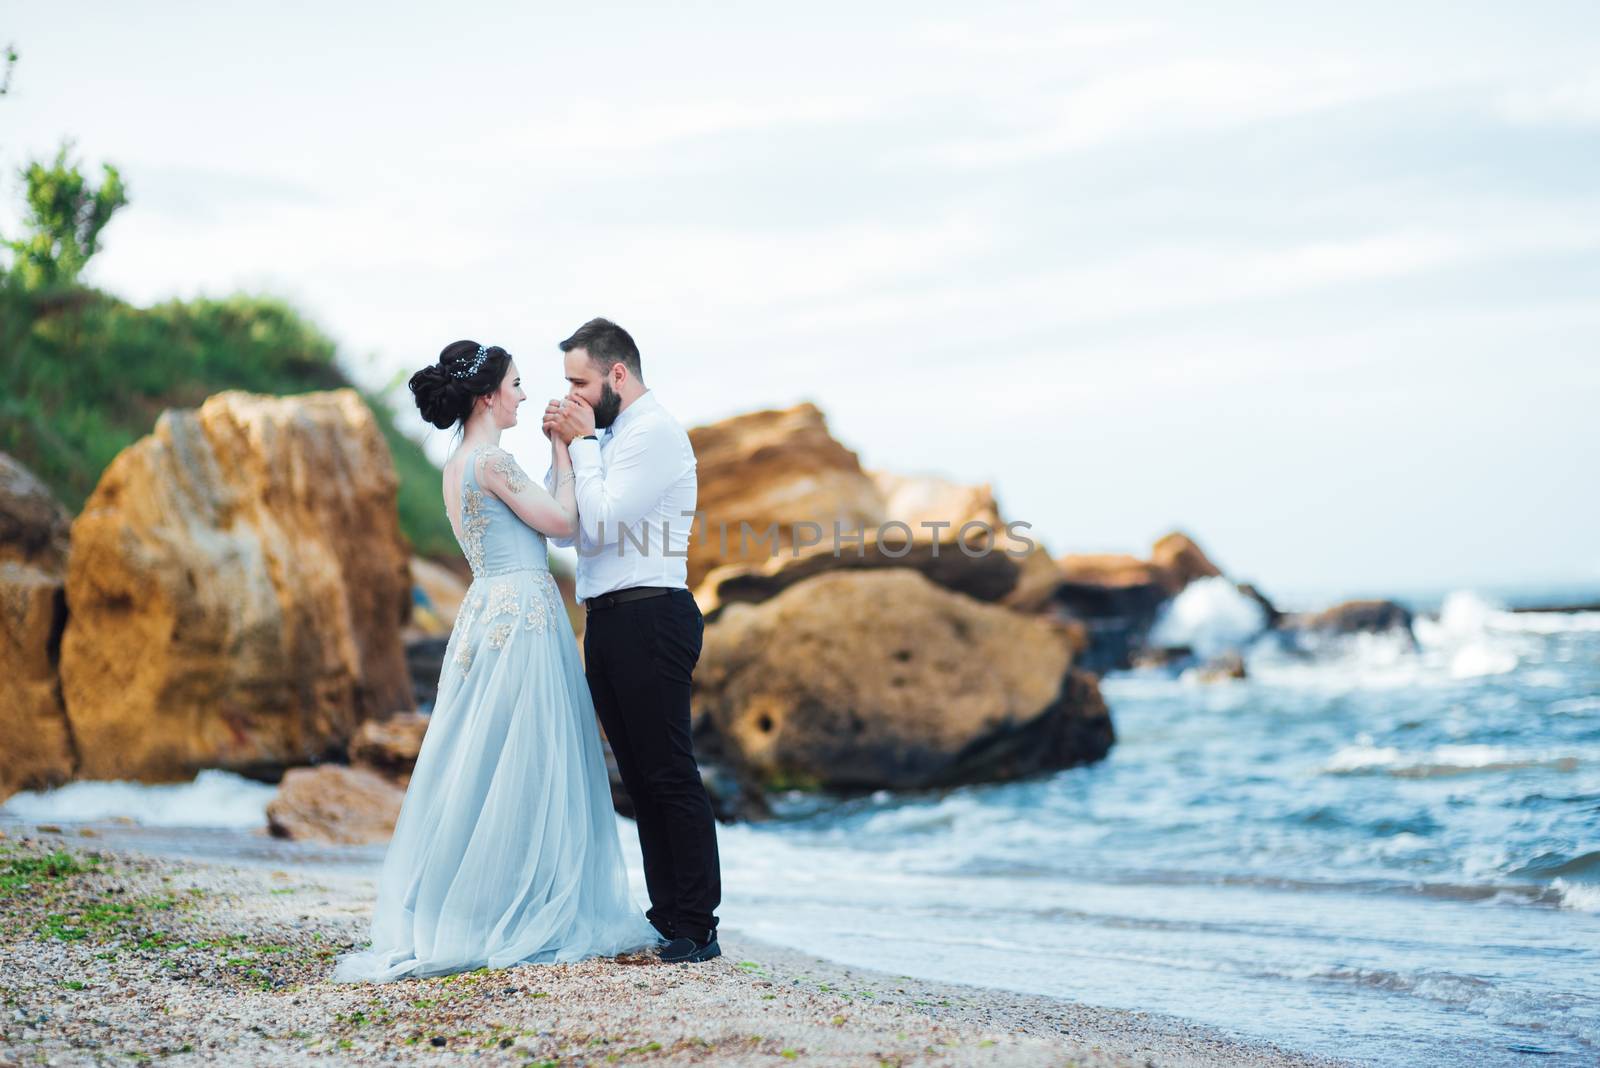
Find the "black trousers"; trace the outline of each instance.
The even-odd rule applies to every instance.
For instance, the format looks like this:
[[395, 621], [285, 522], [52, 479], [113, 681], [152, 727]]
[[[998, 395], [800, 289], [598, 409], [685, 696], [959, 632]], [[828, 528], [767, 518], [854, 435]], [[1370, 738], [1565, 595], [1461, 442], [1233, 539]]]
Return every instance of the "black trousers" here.
[[596, 710], [614, 753], [623, 783], [632, 799], [651, 905], [646, 917], [670, 936], [704, 940], [715, 932], [720, 894], [720, 868], [713, 811], [693, 753], [690, 704], [691, 674], [701, 652], [704, 621], [691, 593], [681, 589], [588, 612], [584, 639], [586, 671]]

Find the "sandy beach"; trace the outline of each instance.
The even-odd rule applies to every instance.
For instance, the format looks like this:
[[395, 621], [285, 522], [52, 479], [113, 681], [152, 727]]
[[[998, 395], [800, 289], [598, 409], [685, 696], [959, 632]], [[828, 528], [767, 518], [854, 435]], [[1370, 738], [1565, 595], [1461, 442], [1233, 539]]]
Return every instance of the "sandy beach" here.
[[45, 828], [0, 839], [0, 1062], [7, 1064], [107, 1064], [169, 1059], [288, 1066], [314, 1057], [338, 1064], [410, 1063], [452, 1055], [517, 1065], [664, 1064], [1037, 1065], [1133, 1068], [1227, 1065], [1326, 1066], [1337, 1062], [1247, 1042], [1170, 1017], [1097, 1008], [1052, 999], [849, 968], [724, 930], [722, 958], [699, 966], [664, 965], [650, 955], [555, 966], [529, 966], [372, 986], [329, 983], [330, 958], [361, 940], [373, 898], [372, 881], [363, 876], [262, 869], [158, 858]]

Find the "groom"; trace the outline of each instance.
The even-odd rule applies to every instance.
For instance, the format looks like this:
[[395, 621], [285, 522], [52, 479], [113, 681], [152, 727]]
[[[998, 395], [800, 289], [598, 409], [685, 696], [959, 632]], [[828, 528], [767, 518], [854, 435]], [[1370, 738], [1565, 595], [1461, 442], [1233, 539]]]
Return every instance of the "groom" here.
[[[698, 962], [720, 956], [714, 911], [720, 902], [720, 872], [714, 818], [692, 749], [690, 707], [691, 675], [702, 648], [703, 618], [687, 586], [686, 555], [697, 492], [696, 460], [687, 435], [644, 384], [638, 348], [625, 329], [597, 317], [560, 343], [570, 389], [565, 400], [552, 400], [544, 412], [543, 432], [569, 442], [580, 531], [557, 545], [578, 545], [576, 592], [587, 612], [584, 646], [587, 680], [625, 787], [633, 801], [651, 906], [646, 915], [665, 940], [659, 952], [663, 962]], [[553, 467], [545, 482], [553, 489]]]

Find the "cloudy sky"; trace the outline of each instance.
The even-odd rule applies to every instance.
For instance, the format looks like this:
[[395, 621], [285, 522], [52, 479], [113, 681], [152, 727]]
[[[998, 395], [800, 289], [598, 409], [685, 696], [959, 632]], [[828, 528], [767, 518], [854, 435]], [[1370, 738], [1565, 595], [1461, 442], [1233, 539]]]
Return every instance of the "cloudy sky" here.
[[[867, 465], [993, 482], [1007, 517], [1029, 521], [1052, 551], [1143, 550], [1169, 528], [1185, 528], [1231, 573], [1287, 595], [1532, 582], [1600, 583], [1600, 300], [1600, 10], [1591, 3], [1327, 3], [1120, 4], [672, 4], [37, 4], [0, 6], [0, 35], [23, 55], [0, 115], [5, 223], [15, 219], [16, 166], [72, 136], [84, 160], [116, 162], [132, 192], [90, 280], [137, 302], [241, 290], [286, 296], [329, 331], [363, 383], [387, 383], [461, 336], [502, 344], [516, 353], [535, 401], [561, 390], [555, 341], [596, 313], [623, 322], [642, 344], [647, 380], [685, 424], [811, 398]], [[536, 425], [508, 441], [541, 467]]]

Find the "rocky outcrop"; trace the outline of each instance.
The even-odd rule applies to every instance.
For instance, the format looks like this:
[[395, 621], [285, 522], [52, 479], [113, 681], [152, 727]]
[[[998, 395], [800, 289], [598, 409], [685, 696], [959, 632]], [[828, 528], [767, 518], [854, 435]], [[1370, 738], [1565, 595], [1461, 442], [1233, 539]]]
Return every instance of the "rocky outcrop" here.
[[1189, 668], [1184, 672], [1183, 677], [1201, 683], [1214, 683], [1241, 680], [1247, 678], [1247, 670], [1242, 656], [1236, 650], [1222, 654], [1202, 664]]
[[1295, 613], [1283, 616], [1279, 622], [1279, 628], [1314, 635], [1329, 635], [1333, 636], [1390, 631], [1401, 631], [1412, 634], [1413, 616], [1409, 609], [1396, 601], [1379, 599], [1363, 599], [1346, 601], [1316, 613]]
[[1196, 579], [1221, 576], [1222, 572], [1206, 555], [1192, 539], [1180, 532], [1172, 532], [1159, 539], [1152, 547], [1150, 563], [1171, 593], [1176, 594]]
[[398, 525], [395, 472], [383, 435], [359, 395], [348, 389], [280, 398], [230, 392], [213, 396], [197, 411], [166, 411], [151, 434], [117, 455], [74, 524], [66, 593], [70, 611], [61, 652], [61, 684], [80, 759], [79, 776], [91, 778], [186, 779], [203, 767], [264, 772], [341, 754], [360, 721], [413, 705], [400, 634], [411, 605], [410, 555]]
[[1028, 616], [943, 589], [912, 569], [824, 573], [789, 588], [761, 605], [731, 605], [708, 630], [695, 680], [695, 707], [737, 767], [769, 789], [790, 786], [852, 790], [926, 787], [1010, 778], [1100, 759], [1114, 740], [1111, 723], [1093, 678], [1073, 670], [1073, 636], [1049, 619]]
[[276, 837], [341, 844], [367, 844], [387, 841], [392, 835], [406, 791], [371, 769], [329, 764], [314, 767], [292, 768], [285, 774], [276, 797], [267, 806], [268, 830]]
[[348, 755], [352, 766], [370, 770], [401, 786], [408, 784], [429, 725], [429, 716], [414, 712], [405, 712], [380, 720], [368, 720], [358, 727], [349, 745]]
[[[758, 603], [825, 571], [913, 568], [940, 585], [981, 600], [997, 602], [1019, 595], [1039, 600], [1039, 549], [1006, 528], [989, 485], [966, 485], [941, 478], [863, 471], [855, 455], [830, 437], [821, 412], [809, 404], [786, 410], [752, 413], [690, 431], [698, 456], [702, 525], [690, 543], [690, 580], [703, 613], [712, 620], [727, 603]], [[1045, 557], [1052, 583], [1059, 578]]]
[[915, 570], [938, 585], [982, 601], [999, 602], [1016, 589], [1023, 567], [1019, 560], [985, 544], [961, 543], [954, 534], [938, 540], [906, 538], [897, 530], [880, 539], [871, 533], [864, 540], [860, 553], [852, 546], [836, 556], [829, 544], [797, 556], [784, 553], [753, 566], [731, 565], [711, 570], [695, 592], [705, 618], [713, 621], [727, 605], [735, 603], [760, 603], [809, 578], [829, 571], [856, 571], [890, 568]]
[[68, 557], [71, 516], [41, 481], [21, 463], [5, 453], [0, 453], [0, 559], [30, 563], [43, 568], [60, 568]]
[[1196, 579], [1222, 575], [1220, 571], [1187, 535], [1175, 531], [1156, 541], [1148, 560], [1124, 554], [1070, 554], [1061, 558], [1058, 564], [1063, 577], [1048, 600], [1052, 611], [1086, 625], [1089, 646], [1082, 665], [1098, 672], [1130, 667], [1142, 648], [1162, 606]]
[[76, 765], [73, 744], [60, 693], [58, 666], [60, 634], [65, 621], [64, 572], [67, 557], [70, 516], [38, 478], [12, 458], [0, 453], [0, 801], [21, 789], [47, 789], [69, 780]]
[[[856, 454], [831, 437], [820, 409], [809, 403], [787, 409], [753, 412], [688, 431], [696, 455], [700, 520], [691, 538], [687, 563], [691, 589], [715, 567], [731, 564], [758, 565], [795, 544], [797, 524], [815, 523], [830, 534], [835, 520], [847, 531], [877, 524], [884, 512], [884, 497], [873, 480], [861, 467]], [[742, 536], [741, 523], [748, 524], [750, 533]], [[772, 540], [760, 540], [770, 527]]]

